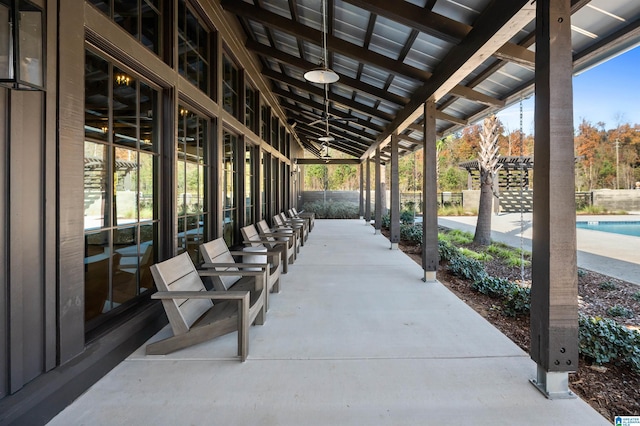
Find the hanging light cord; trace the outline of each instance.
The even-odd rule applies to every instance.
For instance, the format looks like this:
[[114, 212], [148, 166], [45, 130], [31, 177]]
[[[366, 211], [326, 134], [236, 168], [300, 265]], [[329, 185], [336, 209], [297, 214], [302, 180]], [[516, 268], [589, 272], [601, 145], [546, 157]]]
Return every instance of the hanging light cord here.
[[322, 34], [323, 38], [322, 38], [323, 60], [323, 67], [328, 69], [328, 64], [327, 41], [327, 31], [326, 8], [326, 0], [322, 0]]
[[523, 155], [523, 98], [521, 94], [520, 103], [520, 141], [519, 139], [520, 151], [519, 165], [520, 171], [520, 190], [519, 188], [520, 196], [520, 224], [521, 230], [520, 247], [521, 263], [520, 261], [521, 277], [521, 283], [524, 284], [525, 277], [524, 266], [524, 207], [523, 192], [524, 178]]

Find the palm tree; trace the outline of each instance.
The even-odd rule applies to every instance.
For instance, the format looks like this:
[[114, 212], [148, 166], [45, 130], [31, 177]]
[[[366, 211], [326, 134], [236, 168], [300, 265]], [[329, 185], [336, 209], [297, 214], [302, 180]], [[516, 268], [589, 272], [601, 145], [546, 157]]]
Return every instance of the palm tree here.
[[474, 237], [474, 243], [481, 245], [489, 245], [491, 233], [491, 221], [493, 198], [493, 186], [497, 173], [501, 166], [498, 163], [499, 156], [498, 151], [498, 121], [496, 115], [492, 115], [484, 119], [482, 131], [480, 135], [481, 142], [480, 147], [480, 151], [478, 160], [480, 172], [480, 187], [481, 189], [476, 229]]

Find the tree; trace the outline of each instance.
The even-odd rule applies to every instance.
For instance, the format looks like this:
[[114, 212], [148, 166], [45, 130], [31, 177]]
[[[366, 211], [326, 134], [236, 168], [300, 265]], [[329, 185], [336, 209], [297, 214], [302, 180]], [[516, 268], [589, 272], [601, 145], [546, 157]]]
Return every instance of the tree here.
[[499, 134], [498, 130], [498, 121], [496, 115], [492, 115], [484, 119], [482, 130], [480, 137], [481, 141], [478, 162], [480, 170], [480, 185], [481, 189], [477, 223], [474, 238], [474, 243], [482, 245], [490, 245], [492, 205], [493, 199], [493, 187], [495, 178], [500, 166], [498, 165], [499, 153], [498, 138]]

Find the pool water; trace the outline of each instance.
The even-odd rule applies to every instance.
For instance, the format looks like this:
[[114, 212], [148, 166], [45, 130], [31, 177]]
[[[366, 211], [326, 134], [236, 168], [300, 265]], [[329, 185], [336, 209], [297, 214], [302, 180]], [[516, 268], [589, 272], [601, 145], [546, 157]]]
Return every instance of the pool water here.
[[583, 221], [576, 223], [577, 228], [593, 230], [640, 237], [640, 221]]

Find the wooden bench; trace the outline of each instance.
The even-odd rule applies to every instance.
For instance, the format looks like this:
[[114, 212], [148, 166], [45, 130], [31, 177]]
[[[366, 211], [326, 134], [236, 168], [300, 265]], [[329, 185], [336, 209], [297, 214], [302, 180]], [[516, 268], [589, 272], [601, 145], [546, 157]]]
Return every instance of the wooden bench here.
[[[174, 335], [146, 346], [146, 353], [150, 355], [167, 354], [186, 347], [197, 344], [238, 330], [238, 355], [245, 362], [248, 352], [248, 330], [251, 323], [263, 324], [265, 319], [264, 290], [264, 271], [235, 271], [229, 272], [197, 271], [189, 255], [185, 252], [173, 258], [151, 266], [151, 273], [159, 291], [153, 294], [152, 299], [161, 299]], [[253, 277], [253, 288], [240, 291], [207, 291], [200, 276], [223, 276], [232, 274]]]

